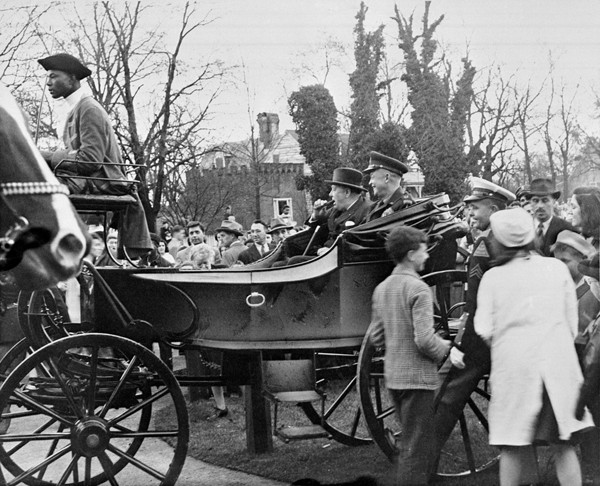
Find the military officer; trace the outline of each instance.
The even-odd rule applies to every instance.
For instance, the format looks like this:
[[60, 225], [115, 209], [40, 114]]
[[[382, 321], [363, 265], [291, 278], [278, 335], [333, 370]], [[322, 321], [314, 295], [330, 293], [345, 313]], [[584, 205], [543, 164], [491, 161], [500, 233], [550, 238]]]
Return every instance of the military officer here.
[[439, 454], [461, 414], [469, 397], [481, 379], [490, 369], [490, 352], [488, 346], [475, 332], [473, 320], [477, 304], [477, 293], [482, 276], [491, 266], [492, 257], [491, 244], [490, 215], [504, 209], [517, 198], [514, 194], [496, 184], [480, 178], [471, 177], [471, 193], [463, 200], [468, 204], [473, 224], [482, 232], [475, 243], [468, 267], [466, 305], [467, 318], [463, 337], [460, 345], [465, 354], [463, 368], [452, 367], [440, 393], [438, 408], [435, 417], [436, 443], [436, 452]]
[[376, 203], [372, 205], [367, 215], [367, 222], [393, 213], [405, 207], [404, 192], [401, 187], [402, 176], [409, 171], [407, 165], [400, 161], [377, 152], [371, 151], [369, 165], [362, 173], [370, 175], [369, 185], [372, 187], [373, 193], [378, 199]]

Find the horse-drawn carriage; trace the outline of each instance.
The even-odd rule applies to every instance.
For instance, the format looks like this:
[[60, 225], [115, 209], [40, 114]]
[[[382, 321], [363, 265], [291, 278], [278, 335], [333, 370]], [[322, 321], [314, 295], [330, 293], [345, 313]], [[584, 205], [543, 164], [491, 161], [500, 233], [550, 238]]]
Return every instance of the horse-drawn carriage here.
[[[437, 326], [452, 339], [464, 300], [465, 271], [455, 269], [457, 227], [446, 195], [438, 195], [382, 219], [345, 231], [325, 254], [298, 265], [270, 267], [278, 253], [246, 267], [205, 271], [141, 268], [96, 268], [86, 264], [80, 291], [93, 301], [93, 312], [80, 322], [72, 322], [59, 292], [52, 288], [23, 292], [19, 301], [21, 325], [26, 337], [0, 360], [0, 458], [5, 484], [57, 485], [96, 484], [131, 484], [131, 470], [148, 484], [175, 484], [187, 454], [189, 431], [187, 407], [181, 387], [235, 384], [247, 386], [247, 435], [256, 452], [269, 449], [271, 418], [265, 398], [277, 405], [286, 402], [300, 403], [309, 426], [275, 427], [275, 432], [285, 439], [326, 436], [351, 446], [376, 442], [391, 459], [394, 454], [393, 408], [384, 391], [382, 350], [374, 347], [369, 338], [371, 292], [393, 269], [383, 247], [386, 232], [398, 224], [410, 224], [428, 231], [432, 245], [431, 271], [424, 278], [435, 292]], [[469, 473], [489, 464], [493, 456], [484, 450], [486, 391], [479, 388], [468, 405], [475, 418], [462, 417], [457, 428], [460, 447], [451, 444], [452, 455], [442, 453], [440, 472]], [[156, 342], [186, 351], [213, 349], [224, 353], [218, 374], [177, 376], [151, 350]], [[152, 454], [152, 443], [157, 440], [167, 440], [172, 447], [171, 457], [157, 461]], [[171, 407], [174, 423], [167, 426], [155, 420], [156, 410]], [[458, 460], [455, 451], [462, 449], [466, 458]], [[483, 426], [483, 431], [472, 431], [472, 427]], [[292, 387], [303, 381], [304, 388]]]

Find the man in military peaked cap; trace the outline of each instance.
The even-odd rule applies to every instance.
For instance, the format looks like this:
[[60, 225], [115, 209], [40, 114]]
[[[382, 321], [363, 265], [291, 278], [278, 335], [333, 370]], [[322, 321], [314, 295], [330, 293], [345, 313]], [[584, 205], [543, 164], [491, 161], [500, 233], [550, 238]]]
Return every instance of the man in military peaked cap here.
[[469, 263], [465, 311], [468, 315], [462, 340], [459, 344], [464, 352], [464, 369], [454, 367], [450, 370], [440, 393], [440, 399], [435, 417], [436, 443], [436, 452], [439, 454], [461, 414], [469, 397], [481, 379], [490, 369], [490, 351], [484, 341], [475, 333], [473, 320], [477, 304], [477, 293], [482, 276], [490, 268], [493, 257], [491, 241], [490, 216], [496, 212], [505, 208], [517, 198], [513, 193], [492, 182], [473, 176], [470, 181], [472, 191], [463, 199], [468, 206], [473, 223], [482, 232], [475, 243]]
[[374, 151], [371, 151], [369, 165], [362, 173], [370, 175], [370, 179], [369, 184], [378, 200], [370, 209], [366, 221], [370, 221], [393, 213], [401, 209], [405, 206], [404, 195], [401, 185], [403, 175], [408, 171], [408, 167], [401, 161]]
[[130, 204], [125, 212], [120, 236], [131, 257], [141, 256], [153, 248], [150, 238], [144, 211], [135, 186], [128, 182], [122, 164], [123, 162], [116, 137], [113, 131], [110, 118], [102, 106], [81, 88], [81, 81], [92, 73], [80, 60], [66, 53], [60, 53], [38, 60], [39, 64], [48, 71], [47, 88], [54, 99], [64, 98], [69, 110], [62, 135], [64, 148], [51, 152], [43, 150], [42, 154], [61, 181], [67, 185], [72, 193], [120, 195], [131, 194], [136, 200], [135, 204]]

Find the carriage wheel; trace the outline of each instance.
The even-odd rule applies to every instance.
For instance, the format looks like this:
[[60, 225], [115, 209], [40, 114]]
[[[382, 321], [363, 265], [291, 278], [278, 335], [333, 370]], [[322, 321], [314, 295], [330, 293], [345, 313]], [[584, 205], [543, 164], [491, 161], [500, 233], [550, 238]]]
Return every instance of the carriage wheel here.
[[51, 342], [70, 335], [80, 330], [80, 324], [70, 323], [69, 314], [61, 294], [55, 286], [41, 291], [20, 292], [18, 302], [19, 320], [22, 331], [33, 347], [37, 349]]
[[[349, 446], [367, 445], [372, 443], [368, 428], [360, 407], [360, 401], [356, 385], [357, 379], [357, 362], [358, 356], [355, 349], [333, 351], [331, 352], [315, 352], [317, 385], [325, 391], [327, 397], [325, 406], [324, 427], [334, 440]], [[300, 405], [313, 424], [321, 424], [320, 412], [315, 409], [311, 403], [305, 403]]]
[[[63, 338], [41, 348], [16, 367], [0, 387], [0, 410], [11, 404], [11, 413], [3, 414], [2, 420], [11, 418], [8, 432], [0, 435], [0, 462], [12, 476], [6, 478], [6, 485], [23, 483], [40, 486], [69, 485], [128, 484], [173, 485], [180, 473], [186, 456], [189, 437], [187, 408], [179, 385], [167, 366], [148, 349], [128, 339], [102, 334], [90, 333]], [[172, 406], [176, 427], [163, 431], [150, 422], [152, 407]], [[159, 460], [152, 454], [158, 439], [168, 439], [172, 445], [170, 456]]]
[[[478, 387], [472, 394], [459, 421], [442, 451], [438, 468], [438, 475], [447, 476], [461, 476], [481, 471], [495, 464], [497, 460], [497, 452], [488, 445], [487, 437], [488, 427], [486, 416], [489, 397], [485, 387]], [[392, 461], [396, 453], [394, 442], [399, 430], [394, 415], [394, 406], [384, 386], [384, 348], [375, 346], [371, 341], [369, 328], [363, 342], [359, 357], [358, 386], [362, 410], [373, 438], [385, 455]], [[451, 336], [457, 333], [453, 323], [462, 312], [464, 303], [460, 289], [466, 278], [463, 271], [452, 271], [439, 272], [423, 277], [426, 282], [436, 287], [433, 291], [436, 297], [435, 312], [435, 320], [438, 328], [449, 332]]]

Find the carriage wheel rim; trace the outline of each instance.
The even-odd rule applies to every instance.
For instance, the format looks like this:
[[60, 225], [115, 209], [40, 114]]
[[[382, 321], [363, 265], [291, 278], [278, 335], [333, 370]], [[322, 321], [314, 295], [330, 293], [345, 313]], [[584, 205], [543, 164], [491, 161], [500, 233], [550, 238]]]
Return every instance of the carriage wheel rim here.
[[[160, 430], [136, 432], [126, 431], [120, 434], [125, 437], [148, 436], [160, 437], [175, 436], [178, 443], [174, 445], [172, 460], [166, 471], [160, 473], [161, 484], [174, 484], [181, 471], [186, 456], [189, 439], [189, 431], [187, 409], [183, 395], [175, 377], [159, 358], [139, 344], [124, 338], [100, 334], [87, 334], [67, 337], [49, 344], [37, 351], [15, 369], [0, 388], [0, 406], [4, 406], [22, 379], [36, 363], [46, 360], [71, 348], [93, 343], [98, 347], [117, 347], [120, 351], [133, 353], [137, 356], [141, 355], [145, 364], [152, 367], [156, 375], [170, 392], [178, 421], [176, 433], [169, 431], [163, 434]], [[105, 450], [97, 450], [93, 456], [101, 465], [100, 472], [113, 465], [106, 454], [106, 450], [148, 474], [154, 475], [152, 464], [147, 464], [132, 456], [138, 451], [132, 451], [133, 455], [114, 447], [109, 440]], [[0, 461], [15, 477], [22, 473], [19, 466], [13, 462], [5, 447], [7, 436], [0, 436]], [[52, 485], [56, 483], [36, 478], [34, 473], [17, 480], [40, 486]], [[102, 472], [90, 479], [90, 484], [99, 484], [112, 479], [112, 471]], [[74, 450], [68, 446], [61, 449], [56, 448], [55, 455], [72, 453], [73, 457], [83, 458], [82, 450]], [[91, 444], [87, 443], [88, 447], [96, 441], [92, 433], [81, 433], [79, 437], [92, 438]], [[82, 478], [76, 478], [73, 472], [74, 482], [65, 484], [78, 484]], [[112, 428], [110, 433], [118, 435], [120, 429]], [[87, 475], [87, 463], [92, 460], [85, 457], [86, 469], [85, 475]], [[68, 423], [71, 418], [62, 416], [60, 418]], [[68, 435], [72, 433], [67, 430], [64, 435]]]

